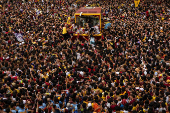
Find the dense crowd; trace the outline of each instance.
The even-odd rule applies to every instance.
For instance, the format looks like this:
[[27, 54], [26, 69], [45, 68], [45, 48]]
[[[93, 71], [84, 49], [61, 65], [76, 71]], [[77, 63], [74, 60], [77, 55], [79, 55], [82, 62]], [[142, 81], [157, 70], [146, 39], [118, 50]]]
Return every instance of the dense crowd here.
[[[70, 0], [1, 0], [0, 3], [0, 113], [95, 113], [170, 113], [170, 22], [170, 0], [140, 0], [140, 4], [136, 8], [133, 0], [84, 0], [80, 1]], [[93, 43], [90, 43], [90, 38], [93, 34], [89, 35], [89, 39], [81, 40], [78, 37], [73, 40], [73, 34], [71, 25], [74, 24], [74, 13], [81, 7], [87, 6], [86, 4], [97, 7], [102, 7], [102, 21], [108, 20], [112, 25], [103, 31], [100, 39], [95, 39]], [[67, 36], [63, 34], [63, 27], [67, 27]], [[66, 24], [70, 16], [70, 25]]]

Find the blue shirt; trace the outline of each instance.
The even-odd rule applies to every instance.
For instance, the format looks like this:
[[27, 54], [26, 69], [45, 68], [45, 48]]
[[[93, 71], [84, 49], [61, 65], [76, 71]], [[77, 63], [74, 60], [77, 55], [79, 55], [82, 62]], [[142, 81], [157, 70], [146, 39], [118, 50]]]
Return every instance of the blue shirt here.
[[44, 104], [43, 102], [42, 106], [39, 106], [40, 109], [44, 109], [46, 106], [45, 102]]
[[[64, 108], [66, 106], [66, 102], [64, 102]], [[62, 104], [61, 100], [60, 102], [59, 100], [59, 104]]]
[[18, 110], [22, 109], [18, 106], [16, 108], [16, 110], [20, 111]]
[[57, 108], [59, 108], [60, 110], [60, 108], [59, 104], [55, 104]]
[[79, 104], [70, 104], [74, 107], [75, 111], [77, 111], [77, 105]]
[[50, 102], [54, 104], [54, 101], [50, 100]]
[[16, 113], [16, 110], [11, 110], [12, 113]]
[[76, 111], [73, 112], [76, 113], [81, 113], [81, 110], [80, 112]]
[[23, 112], [25, 112], [25, 109], [20, 109], [19, 108], [18, 113]]

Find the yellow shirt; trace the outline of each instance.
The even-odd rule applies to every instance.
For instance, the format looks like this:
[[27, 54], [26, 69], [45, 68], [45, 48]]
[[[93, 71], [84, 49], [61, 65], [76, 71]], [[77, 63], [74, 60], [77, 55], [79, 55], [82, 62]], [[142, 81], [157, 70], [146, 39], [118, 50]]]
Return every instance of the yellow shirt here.
[[84, 97], [86, 95], [86, 91], [84, 91], [83, 94]]
[[102, 98], [105, 102], [106, 97], [102, 96]]
[[88, 102], [84, 101], [82, 102], [87, 104], [85, 105], [88, 105]]
[[43, 78], [45, 78], [45, 81], [48, 77], [48, 75], [44, 75]]
[[17, 93], [20, 93], [20, 90], [16, 89]]
[[137, 107], [133, 106], [132, 111], [136, 110], [136, 108]]

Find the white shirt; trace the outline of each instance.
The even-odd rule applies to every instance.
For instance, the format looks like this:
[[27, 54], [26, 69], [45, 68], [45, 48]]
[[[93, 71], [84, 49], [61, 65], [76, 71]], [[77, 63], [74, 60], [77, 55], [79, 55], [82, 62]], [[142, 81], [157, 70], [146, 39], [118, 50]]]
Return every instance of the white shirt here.
[[123, 109], [123, 113], [128, 113], [128, 111], [124, 110]]

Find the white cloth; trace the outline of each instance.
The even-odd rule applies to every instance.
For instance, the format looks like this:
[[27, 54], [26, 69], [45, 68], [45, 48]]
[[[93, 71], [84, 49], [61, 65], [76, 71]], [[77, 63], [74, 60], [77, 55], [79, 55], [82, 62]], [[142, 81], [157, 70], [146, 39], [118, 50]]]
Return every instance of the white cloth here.
[[88, 108], [93, 105], [90, 103], [88, 103], [88, 107], [86, 108]]
[[77, 59], [80, 59], [81, 58], [80, 53], [77, 53]]
[[96, 34], [100, 34], [99, 27], [97, 26], [93, 27], [95, 28], [95, 32]]
[[84, 73], [84, 72], [80, 71], [80, 73], [83, 77]]
[[110, 103], [108, 103], [106, 104], [109, 109], [110, 107]]
[[144, 91], [144, 89], [142, 88], [138, 89], [141, 91]]
[[67, 77], [70, 73], [71, 72], [66, 72]]

